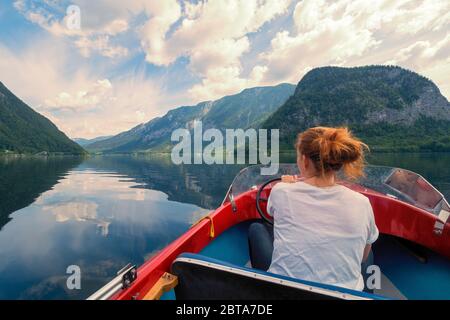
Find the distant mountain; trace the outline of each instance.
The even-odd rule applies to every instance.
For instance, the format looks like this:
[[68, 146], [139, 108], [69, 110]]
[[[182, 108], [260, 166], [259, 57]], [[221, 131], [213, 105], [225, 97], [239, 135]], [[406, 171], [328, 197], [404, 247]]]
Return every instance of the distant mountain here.
[[170, 111], [165, 115], [110, 138], [87, 145], [88, 151], [109, 153], [120, 152], [153, 151], [169, 151], [171, 146], [170, 135], [176, 128], [191, 128], [194, 120], [202, 120], [204, 129], [215, 128], [222, 130], [229, 128], [280, 128], [281, 150], [292, 150], [296, 135], [307, 128], [320, 125], [325, 126], [347, 126], [370, 146], [372, 151], [450, 151], [450, 104], [432, 81], [416, 73], [394, 66], [366, 66], [353, 68], [327, 67], [313, 69], [304, 76], [295, 89], [291, 84], [283, 84], [273, 87], [263, 87], [247, 89], [238, 94], [230, 96], [214, 101], [203, 102], [193, 106], [184, 106]]
[[450, 104], [432, 81], [413, 72], [395, 66], [367, 66], [351, 68], [331, 67], [316, 68], [307, 73], [299, 83], [293, 95], [275, 112], [264, 122], [263, 127], [280, 129], [281, 148], [292, 150], [296, 135], [307, 128], [315, 126], [348, 126], [375, 151], [450, 151]]
[[235, 129], [239, 128], [246, 129], [252, 127], [258, 127], [280, 106], [294, 93], [295, 86], [290, 84], [282, 84], [272, 87], [260, 87], [247, 89], [238, 94], [225, 97], [215, 101], [202, 102], [194, 106], [184, 106], [170, 111], [162, 117], [156, 118], [146, 123], [108, 139], [90, 144], [85, 147], [90, 151], [97, 152], [128, 152], [156, 150], [160, 151], [167, 150], [171, 145], [170, 138], [173, 131], [179, 128], [190, 128], [195, 120], [202, 120], [204, 129], [215, 128], [222, 130], [229, 128]]
[[102, 136], [91, 139], [79, 138], [75, 138], [71, 140], [75, 141], [78, 144], [83, 147], [85, 147], [90, 144], [108, 139], [112, 137], [111, 135], [109, 136]]
[[53, 153], [76, 154], [85, 154], [84, 149], [70, 139], [62, 132], [49, 120], [32, 109], [19, 99], [0, 82], [0, 153], [10, 152], [17, 153]]

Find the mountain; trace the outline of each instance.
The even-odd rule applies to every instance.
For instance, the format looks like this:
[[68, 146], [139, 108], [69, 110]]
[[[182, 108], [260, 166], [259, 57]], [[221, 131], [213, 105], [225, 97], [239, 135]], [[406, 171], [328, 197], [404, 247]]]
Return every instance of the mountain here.
[[368, 66], [355, 68], [325, 67], [313, 69], [304, 76], [298, 84], [294, 94], [264, 122], [263, 128], [280, 128], [280, 140], [281, 148], [293, 150], [293, 144], [298, 133], [312, 126], [348, 126], [353, 132], [370, 146], [373, 151], [450, 151], [450, 104], [432, 81], [416, 73], [394, 66]]
[[293, 94], [295, 86], [290, 84], [282, 84], [272, 87], [261, 87], [246, 89], [238, 94], [224, 97], [215, 101], [202, 102], [194, 106], [183, 106], [170, 111], [162, 117], [156, 118], [145, 124], [140, 125], [106, 140], [90, 144], [86, 147], [89, 151], [98, 152], [127, 152], [155, 150], [160, 151], [167, 150], [171, 145], [170, 138], [173, 131], [179, 128], [190, 128], [194, 120], [201, 120], [203, 124], [203, 129], [214, 128], [222, 130], [229, 128], [235, 129], [240, 128], [244, 129], [252, 127], [258, 127], [280, 106], [284, 103], [289, 96]]
[[10, 152], [17, 153], [39, 153], [43, 152], [48, 153], [81, 154], [85, 153], [84, 149], [71, 140], [62, 132], [49, 120], [32, 109], [19, 99], [0, 82], [0, 153]]
[[81, 138], [77, 138], [71, 139], [79, 145], [83, 147], [85, 147], [90, 144], [108, 139], [112, 137], [113, 136], [102, 136], [98, 137], [90, 139]]

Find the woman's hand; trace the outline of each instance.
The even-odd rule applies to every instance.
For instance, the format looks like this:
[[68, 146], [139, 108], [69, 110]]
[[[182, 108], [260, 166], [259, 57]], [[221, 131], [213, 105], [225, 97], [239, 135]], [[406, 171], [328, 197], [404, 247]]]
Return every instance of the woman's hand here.
[[297, 180], [296, 176], [290, 175], [283, 175], [281, 178], [281, 182], [288, 183], [295, 183]]
[[281, 182], [288, 183], [294, 183], [299, 181], [303, 181], [304, 179], [304, 178], [298, 175], [282, 175], [281, 178]]

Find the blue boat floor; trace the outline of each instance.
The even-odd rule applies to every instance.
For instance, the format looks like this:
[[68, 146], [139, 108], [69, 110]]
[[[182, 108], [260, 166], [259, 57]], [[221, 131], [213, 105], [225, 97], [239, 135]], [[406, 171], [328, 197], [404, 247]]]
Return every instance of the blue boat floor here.
[[383, 274], [396, 288], [406, 299], [419, 299], [423, 300], [432, 299], [450, 299], [450, 260], [435, 253], [429, 250], [425, 250], [427, 261], [422, 262], [400, 243], [396, 241], [394, 237], [382, 235], [375, 243], [373, 248], [375, 264], [379, 266]]
[[234, 264], [240, 266], [244, 266], [250, 261], [248, 246], [248, 229], [253, 220], [240, 223], [230, 228], [224, 232], [202, 250], [200, 254], [208, 257]]
[[[212, 258], [228, 262], [240, 266], [244, 266], [248, 264], [250, 259], [248, 248], [248, 229], [250, 225], [254, 220], [250, 220], [238, 224], [226, 230], [205, 247], [199, 254]], [[174, 300], [175, 296], [174, 289], [162, 295], [161, 300]]]

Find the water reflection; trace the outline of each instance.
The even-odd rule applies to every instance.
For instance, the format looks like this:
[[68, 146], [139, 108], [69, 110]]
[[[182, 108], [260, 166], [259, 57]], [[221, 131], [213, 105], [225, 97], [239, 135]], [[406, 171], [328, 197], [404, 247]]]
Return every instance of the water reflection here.
[[[82, 164], [60, 176], [59, 182], [45, 190], [31, 205], [16, 211], [9, 217], [10, 221], [0, 233], [0, 299], [25, 299], [84, 298], [108, 281], [116, 271], [129, 262], [140, 264], [181, 234], [195, 221], [209, 211], [193, 204], [170, 201], [166, 193], [155, 190], [145, 189], [132, 178], [107, 166], [93, 170], [91, 161], [87, 160]], [[66, 268], [70, 265], [79, 265], [82, 271], [82, 291], [66, 289]]]
[[50, 189], [71, 169], [80, 164], [83, 160], [77, 157], [53, 158], [24, 158], [0, 157], [0, 231], [10, 219], [9, 215], [13, 212], [30, 205], [41, 193]]
[[83, 163], [81, 167], [91, 170], [100, 171], [104, 170], [117, 172], [132, 179], [138, 184], [136, 187], [163, 191], [168, 196], [168, 200], [194, 204], [204, 208], [212, 209], [217, 207], [221, 203], [226, 192], [234, 177], [246, 165], [173, 165], [169, 155], [154, 155], [152, 156], [139, 156], [131, 157], [121, 156], [93, 157]]

